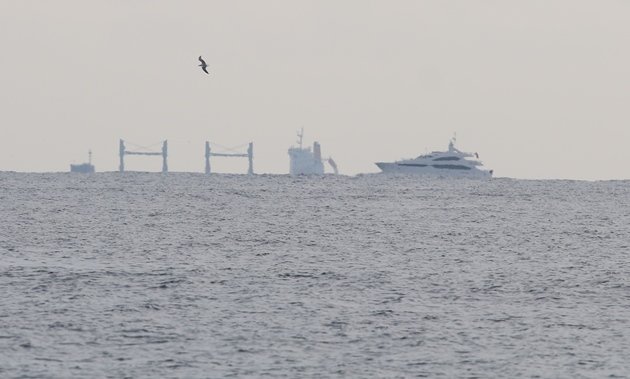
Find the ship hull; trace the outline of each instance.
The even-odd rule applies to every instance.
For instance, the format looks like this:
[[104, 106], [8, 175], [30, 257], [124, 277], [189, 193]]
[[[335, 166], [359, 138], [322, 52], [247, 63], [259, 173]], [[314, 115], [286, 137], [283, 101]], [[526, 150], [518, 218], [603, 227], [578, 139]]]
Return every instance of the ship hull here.
[[92, 173], [96, 172], [94, 166], [88, 163], [87, 163], [77, 165], [71, 164], [70, 166], [70, 170], [71, 172], [82, 173]]

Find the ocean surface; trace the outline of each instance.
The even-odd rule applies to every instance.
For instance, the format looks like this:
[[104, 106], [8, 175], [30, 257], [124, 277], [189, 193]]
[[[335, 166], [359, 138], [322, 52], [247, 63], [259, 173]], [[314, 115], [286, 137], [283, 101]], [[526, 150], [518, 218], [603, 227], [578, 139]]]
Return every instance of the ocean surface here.
[[630, 181], [562, 181], [437, 179], [375, 175], [310, 177], [135, 173], [59, 174], [0, 173], [0, 378], [438, 378], [630, 378]]

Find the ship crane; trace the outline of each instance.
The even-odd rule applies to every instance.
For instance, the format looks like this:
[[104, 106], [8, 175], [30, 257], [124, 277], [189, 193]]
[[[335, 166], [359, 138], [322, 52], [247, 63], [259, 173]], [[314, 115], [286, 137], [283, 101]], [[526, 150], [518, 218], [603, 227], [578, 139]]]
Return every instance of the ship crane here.
[[335, 175], [338, 175], [338, 168], [336, 163], [333, 159], [332, 157], [329, 157], [327, 161], [329, 165], [330, 165], [333, 170]]
[[[226, 148], [226, 150], [233, 152], [223, 153], [213, 152], [211, 149], [211, 145], [209, 141], [206, 141], [205, 146], [205, 173], [210, 175], [211, 171], [210, 159], [212, 156], [217, 157], [226, 157], [237, 158], [239, 157], [248, 158], [248, 170], [247, 172], [249, 175], [253, 175], [253, 142], [249, 143], [246, 153], [242, 153], [234, 152], [234, 149]], [[217, 143], [213, 145], [219, 146]]]

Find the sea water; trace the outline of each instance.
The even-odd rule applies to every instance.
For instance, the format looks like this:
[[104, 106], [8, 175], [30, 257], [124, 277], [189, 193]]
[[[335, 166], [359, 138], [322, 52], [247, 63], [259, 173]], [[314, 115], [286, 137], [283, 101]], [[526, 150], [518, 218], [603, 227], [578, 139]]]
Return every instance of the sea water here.
[[525, 377], [529, 378], [630, 377], [630, 182], [435, 179], [378, 175], [311, 177], [133, 173], [61, 174], [0, 173], [0, 378], [176, 377], [195, 378], [296, 378]]

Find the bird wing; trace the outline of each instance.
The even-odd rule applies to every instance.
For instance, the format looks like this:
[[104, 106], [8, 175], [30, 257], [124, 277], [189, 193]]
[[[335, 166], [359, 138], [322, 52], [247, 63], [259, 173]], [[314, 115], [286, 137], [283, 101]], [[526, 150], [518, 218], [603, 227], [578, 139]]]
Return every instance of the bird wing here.
[[207, 70], [205, 64], [202, 68], [202, 69], [205, 73], [209, 74], [209, 72]]
[[205, 67], [206, 63], [202, 58], [200, 55], [198, 59]]

